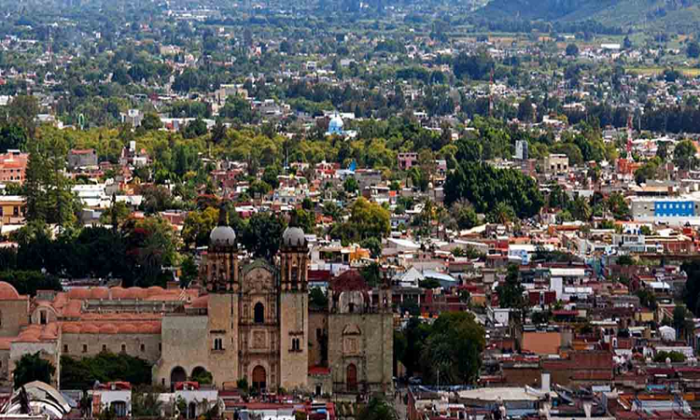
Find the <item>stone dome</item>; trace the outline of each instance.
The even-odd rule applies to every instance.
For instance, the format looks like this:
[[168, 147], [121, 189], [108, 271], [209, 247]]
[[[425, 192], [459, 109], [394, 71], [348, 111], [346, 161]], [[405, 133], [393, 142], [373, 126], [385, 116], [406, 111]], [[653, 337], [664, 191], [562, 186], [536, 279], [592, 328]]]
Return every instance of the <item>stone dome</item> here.
[[0, 282], [0, 300], [16, 300], [20, 299], [20, 296], [16, 289], [10, 284], [6, 282]]
[[290, 246], [298, 246], [306, 244], [306, 240], [304, 232], [301, 228], [297, 227], [288, 227], [284, 232], [282, 237], [283, 245]]
[[213, 245], [221, 245], [230, 246], [234, 245], [236, 239], [236, 235], [234, 229], [229, 226], [218, 226], [214, 229], [213, 229], [210, 235], [210, 243]]

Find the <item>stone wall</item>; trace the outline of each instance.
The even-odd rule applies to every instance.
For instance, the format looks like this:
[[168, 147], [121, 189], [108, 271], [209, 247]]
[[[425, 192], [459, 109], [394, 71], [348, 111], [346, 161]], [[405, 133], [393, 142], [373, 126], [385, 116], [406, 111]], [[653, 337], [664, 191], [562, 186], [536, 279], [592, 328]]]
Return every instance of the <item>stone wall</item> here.
[[208, 326], [209, 319], [206, 315], [200, 316], [172, 315], [163, 317], [161, 334], [162, 348], [161, 356], [154, 368], [153, 375], [154, 383], [170, 387], [170, 374], [177, 366], [182, 367], [190, 377], [194, 368], [201, 366], [213, 373], [215, 382], [219, 385], [217, 374], [213, 372], [209, 365], [209, 349]]
[[20, 299], [18, 300], [6, 300], [0, 301], [0, 337], [8, 337], [17, 336], [19, 333], [21, 328], [29, 324], [29, 301], [26, 299]]
[[328, 332], [328, 313], [325, 311], [309, 311], [309, 317], [308, 334], [309, 338], [308, 359], [308, 363], [309, 367], [314, 366], [323, 366], [327, 365], [328, 360], [322, 360], [322, 342], [325, 334], [325, 345], [328, 346], [328, 340], [327, 336]]
[[369, 392], [388, 392], [392, 389], [393, 381], [393, 317], [391, 312], [371, 314], [329, 314], [329, 366], [332, 371], [335, 392], [347, 392], [352, 390], [346, 390], [348, 365], [353, 364], [357, 367], [358, 392], [363, 392], [363, 384], [367, 385]]
[[13, 342], [11, 345], [8, 367], [8, 377], [11, 378], [15, 367], [23, 355], [28, 354], [34, 354], [39, 352], [42, 358], [50, 362], [56, 369], [51, 385], [60, 388], [60, 366], [59, 362], [60, 358], [60, 353], [58, 349], [58, 340], [54, 341], [34, 342]]
[[308, 328], [309, 317], [308, 300], [308, 292], [303, 291], [294, 291], [282, 292], [280, 296], [280, 385], [287, 390], [298, 389], [307, 389], [308, 369], [308, 343], [309, 339]]
[[[239, 327], [238, 323], [239, 313], [238, 295], [229, 293], [225, 294], [209, 294], [208, 307], [208, 331], [204, 332], [208, 334], [202, 345], [204, 354], [208, 356], [208, 363], [203, 365], [213, 376], [214, 384], [221, 388], [225, 382], [227, 386], [233, 385], [242, 377], [239, 368]], [[222, 339], [223, 349], [215, 349], [214, 342], [216, 338]]]
[[134, 357], [137, 357], [148, 361], [153, 364], [160, 358], [161, 352], [161, 334], [128, 334], [124, 333], [114, 334], [89, 334], [63, 333], [61, 351], [63, 355], [70, 356], [76, 358], [91, 357], [96, 355], [105, 350], [117, 354], [122, 352]]

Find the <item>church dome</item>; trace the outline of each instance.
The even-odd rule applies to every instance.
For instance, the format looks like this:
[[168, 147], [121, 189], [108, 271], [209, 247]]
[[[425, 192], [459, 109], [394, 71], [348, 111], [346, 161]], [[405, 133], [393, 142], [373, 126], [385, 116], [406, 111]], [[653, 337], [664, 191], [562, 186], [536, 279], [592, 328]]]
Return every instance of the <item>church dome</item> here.
[[306, 242], [306, 240], [304, 232], [301, 228], [297, 227], [288, 227], [284, 232], [282, 237], [283, 245], [290, 246], [295, 246], [304, 245]]
[[234, 229], [229, 226], [218, 226], [214, 229], [213, 229], [210, 235], [210, 243], [213, 245], [224, 245], [231, 246], [235, 244], [236, 235]]

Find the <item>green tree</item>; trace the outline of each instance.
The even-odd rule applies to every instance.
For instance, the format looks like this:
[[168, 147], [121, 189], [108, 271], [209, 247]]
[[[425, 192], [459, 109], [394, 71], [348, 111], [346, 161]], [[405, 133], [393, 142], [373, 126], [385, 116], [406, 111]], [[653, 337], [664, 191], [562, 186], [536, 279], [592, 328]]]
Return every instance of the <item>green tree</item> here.
[[309, 296], [309, 305], [315, 308], [322, 309], [327, 308], [328, 304], [328, 298], [321, 288], [315, 287], [310, 290]]
[[571, 213], [573, 217], [577, 220], [584, 221], [589, 221], [592, 216], [592, 210], [589, 203], [587, 199], [579, 195], [571, 204]]
[[177, 266], [179, 262], [179, 255], [177, 251], [179, 244], [178, 238], [172, 225], [165, 219], [158, 217], [147, 217], [141, 220], [130, 220], [122, 227], [128, 260], [127, 264], [131, 271], [129, 280], [143, 287], [158, 285], [165, 286], [165, 280], [163, 268]]
[[687, 276], [687, 280], [685, 286], [684, 299], [687, 308], [693, 312], [697, 316], [700, 312], [700, 259], [696, 259], [686, 262], [681, 265], [681, 270], [685, 272]]
[[18, 125], [30, 139], [34, 139], [36, 134], [36, 118], [39, 113], [40, 109], [39, 101], [36, 97], [28, 95], [17, 95], [12, 101], [8, 109], [9, 120], [14, 124]]
[[198, 275], [198, 268], [193, 257], [190, 255], [188, 255], [183, 258], [182, 264], [181, 262], [180, 286], [184, 288], [188, 287], [192, 281], [196, 279]]
[[629, 218], [631, 213], [628, 205], [623, 195], [619, 192], [615, 192], [610, 195], [606, 201], [606, 205], [616, 220], [625, 220]]
[[244, 124], [251, 124], [257, 121], [257, 115], [253, 110], [251, 104], [245, 99], [237, 95], [228, 97], [225, 104], [220, 111], [220, 116], [227, 118], [232, 119]]
[[26, 149], [27, 135], [24, 129], [19, 124], [7, 124], [0, 127], [0, 153], [10, 149]]
[[217, 225], [219, 214], [219, 210], [211, 207], [209, 207], [202, 211], [192, 211], [188, 213], [183, 225], [182, 236], [184, 244], [188, 247], [193, 245], [198, 247], [207, 245], [209, 242], [209, 236], [211, 232]]
[[152, 384], [152, 365], [145, 360], [122, 353], [116, 354], [107, 351], [103, 351], [96, 355], [78, 359], [65, 355], [61, 357], [61, 385], [66, 389], [90, 389], [96, 381], [104, 382], [119, 381], [125, 381], [135, 386]]
[[48, 131], [29, 143], [28, 148], [30, 153], [25, 174], [26, 178], [24, 186], [27, 203], [27, 211], [26, 216], [28, 221], [41, 221], [51, 224], [58, 224], [62, 226], [70, 225], [76, 221], [73, 196], [70, 189], [70, 183], [64, 174], [68, 146], [63, 134], [52, 131]]
[[370, 237], [363, 240], [360, 245], [364, 248], [370, 250], [371, 256], [374, 258], [379, 258], [381, 255], [382, 246], [381, 244], [381, 240], [375, 237]]
[[479, 224], [479, 219], [477, 214], [473, 207], [463, 202], [455, 202], [450, 209], [450, 212], [454, 218], [456, 222], [459, 229], [471, 229]]
[[40, 381], [51, 385], [52, 378], [55, 373], [55, 367], [47, 360], [41, 358], [41, 352], [37, 352], [33, 354], [24, 354], [17, 363], [13, 372], [13, 385], [15, 389], [17, 389], [24, 385], [33, 381]]
[[248, 193], [255, 198], [261, 198], [265, 196], [272, 191], [272, 187], [264, 181], [260, 180], [254, 180], [250, 185], [248, 189]]
[[160, 118], [157, 114], [152, 112], [147, 112], [149, 113], [145, 113], [141, 122], [141, 127], [148, 131], [159, 130], [163, 125]]
[[518, 217], [524, 218], [536, 215], [544, 204], [544, 200], [534, 179], [519, 172], [511, 169], [498, 169], [482, 162], [465, 162], [447, 176], [444, 188], [445, 198], [445, 203], [448, 207], [455, 202], [463, 199], [469, 201], [478, 212], [487, 212], [495, 207], [500, 203], [510, 206]]
[[359, 189], [359, 185], [356, 179], [352, 177], [347, 177], [343, 183], [343, 187], [345, 192], [350, 193], [356, 193]]
[[499, 306], [503, 308], [523, 309], [525, 305], [525, 300], [523, 294], [525, 290], [520, 281], [519, 276], [519, 269], [517, 265], [512, 264], [508, 266], [507, 274], [504, 282], [499, 284], [496, 289], [499, 301]]
[[687, 48], [687, 56], [690, 58], [696, 58], [700, 57], [700, 44], [696, 41], [692, 41], [688, 43]]
[[478, 377], [481, 364], [481, 353], [485, 347], [485, 331], [476, 321], [473, 314], [465, 312], [457, 312], [455, 313], [443, 313], [434, 323], [422, 349], [422, 361], [421, 365], [423, 376], [433, 383], [448, 384], [473, 384]]
[[567, 45], [566, 50], [566, 55], [570, 57], [573, 57], [578, 56], [579, 53], [579, 49], [577, 45], [572, 43], [571, 43]]
[[269, 213], [256, 213], [250, 219], [240, 235], [240, 240], [244, 247], [257, 258], [264, 258], [270, 260], [278, 251], [283, 232], [286, 227], [284, 221], [276, 215]]
[[305, 233], [310, 233], [314, 231], [316, 226], [316, 222], [315, 213], [312, 211], [308, 211], [301, 208], [296, 208], [292, 210], [290, 220], [289, 227], [298, 227], [302, 229]]
[[162, 401], [159, 400], [159, 394], [150, 392], [146, 393], [138, 392], [133, 392], [132, 397], [132, 410], [131, 415], [136, 418], [160, 418], [163, 405]]
[[261, 179], [269, 185], [274, 189], [278, 188], [279, 184], [278, 176], [281, 174], [281, 168], [276, 165], [272, 165], [265, 168], [263, 175]]
[[350, 208], [350, 216], [348, 222], [356, 240], [360, 240], [371, 237], [378, 238], [386, 237], [390, 232], [391, 228], [390, 223], [390, 213], [379, 204], [369, 201], [364, 198], [359, 198], [354, 202]]
[[504, 202], [498, 202], [494, 208], [486, 215], [486, 221], [490, 223], [501, 224], [509, 224], [517, 219], [516, 213], [512, 207]]
[[392, 404], [388, 402], [384, 396], [379, 394], [375, 394], [371, 398], [368, 404], [358, 414], [358, 419], [369, 420], [397, 420], [398, 416]]
[[687, 311], [685, 307], [681, 305], [675, 305], [673, 312], [673, 321], [672, 319], [673, 326], [679, 334], [684, 331], [686, 322], [687, 315]]
[[673, 163], [681, 170], [690, 170], [694, 169], [697, 165], [698, 160], [696, 156], [697, 152], [693, 143], [689, 140], [683, 140], [677, 144], [674, 150], [673, 157]]

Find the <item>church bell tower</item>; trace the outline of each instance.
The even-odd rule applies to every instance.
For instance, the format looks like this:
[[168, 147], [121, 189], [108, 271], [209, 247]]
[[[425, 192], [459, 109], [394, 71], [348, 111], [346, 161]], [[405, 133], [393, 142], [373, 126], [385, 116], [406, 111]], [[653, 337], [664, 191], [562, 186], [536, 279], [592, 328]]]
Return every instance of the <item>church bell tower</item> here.
[[307, 388], [308, 364], [308, 279], [309, 254], [308, 245], [303, 230], [297, 227], [290, 227], [285, 230], [280, 249], [280, 348], [280, 371], [281, 386], [289, 390]]

